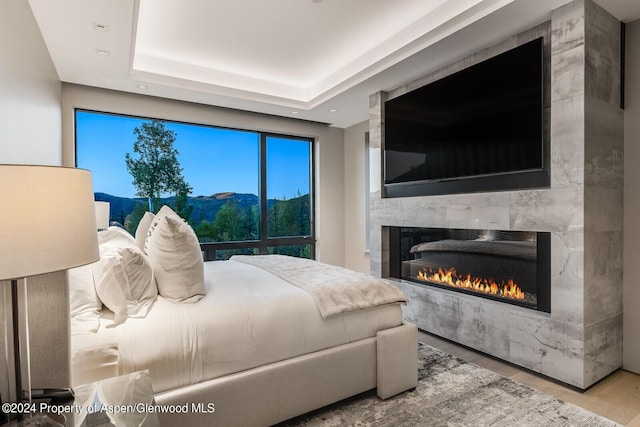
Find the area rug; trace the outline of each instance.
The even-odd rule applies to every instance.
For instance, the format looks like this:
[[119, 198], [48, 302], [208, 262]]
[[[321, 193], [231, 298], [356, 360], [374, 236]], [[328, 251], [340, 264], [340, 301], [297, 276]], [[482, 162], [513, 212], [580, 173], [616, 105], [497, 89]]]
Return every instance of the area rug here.
[[532, 427], [551, 426], [557, 427], [582, 426], [606, 427], [619, 425], [612, 421], [569, 403], [562, 401], [456, 357], [447, 354], [421, 342], [419, 346], [418, 383], [417, 388], [384, 401], [377, 398], [374, 390], [286, 422], [281, 426], [445, 426], [449, 427], [476, 426]]

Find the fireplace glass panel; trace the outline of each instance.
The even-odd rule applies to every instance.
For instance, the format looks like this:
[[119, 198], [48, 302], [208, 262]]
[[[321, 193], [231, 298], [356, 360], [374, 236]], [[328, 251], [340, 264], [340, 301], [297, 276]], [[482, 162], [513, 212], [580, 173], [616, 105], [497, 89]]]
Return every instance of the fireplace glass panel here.
[[543, 311], [550, 312], [550, 276], [549, 257], [550, 243], [549, 232], [455, 229], [394, 227], [397, 254], [391, 253], [392, 276], [424, 285], [438, 287]]

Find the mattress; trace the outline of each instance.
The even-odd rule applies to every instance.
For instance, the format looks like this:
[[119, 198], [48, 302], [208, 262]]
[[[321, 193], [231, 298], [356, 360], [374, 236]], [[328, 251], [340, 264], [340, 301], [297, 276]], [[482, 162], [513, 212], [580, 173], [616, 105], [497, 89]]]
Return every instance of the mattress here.
[[[323, 319], [310, 294], [274, 275], [254, 266], [232, 261], [205, 262], [205, 282], [206, 296], [195, 304], [177, 304], [159, 297], [144, 319], [131, 318], [116, 327], [109, 327], [112, 323], [106, 314], [97, 333], [72, 336], [72, 377], [75, 386], [87, 379], [95, 380], [106, 371], [106, 367], [113, 367], [113, 349], [117, 347], [117, 361], [114, 365], [118, 375], [145, 369], [149, 369], [154, 392], [158, 393], [294, 357], [375, 336], [378, 331], [402, 325], [401, 304], [395, 303], [349, 312]], [[106, 360], [99, 360], [102, 354]]]

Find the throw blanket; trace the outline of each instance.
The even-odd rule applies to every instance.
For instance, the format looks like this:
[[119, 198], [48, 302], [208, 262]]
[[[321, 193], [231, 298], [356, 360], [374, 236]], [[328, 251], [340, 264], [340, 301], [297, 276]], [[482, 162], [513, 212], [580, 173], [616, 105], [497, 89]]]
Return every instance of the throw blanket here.
[[230, 260], [248, 264], [261, 268], [306, 291], [313, 297], [323, 318], [345, 312], [397, 302], [407, 303], [407, 298], [399, 289], [383, 280], [368, 275], [343, 268], [322, 263], [312, 260], [280, 255], [235, 255]]

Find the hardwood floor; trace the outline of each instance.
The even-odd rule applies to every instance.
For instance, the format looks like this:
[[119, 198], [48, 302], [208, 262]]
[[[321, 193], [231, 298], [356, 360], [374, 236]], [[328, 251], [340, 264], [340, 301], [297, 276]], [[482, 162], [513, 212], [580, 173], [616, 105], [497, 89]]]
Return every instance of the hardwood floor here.
[[618, 370], [583, 392], [551, 380], [538, 374], [532, 372], [451, 342], [420, 331], [419, 340], [438, 349], [495, 372], [503, 376], [524, 384], [565, 401], [572, 403], [624, 425], [634, 427], [640, 427], [640, 375], [623, 370]]

